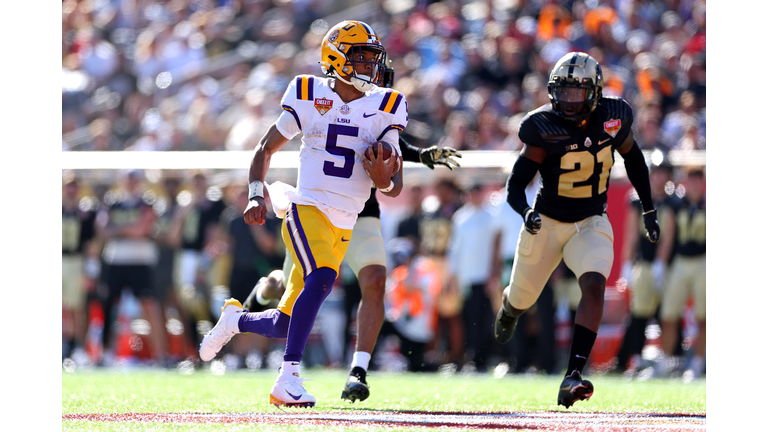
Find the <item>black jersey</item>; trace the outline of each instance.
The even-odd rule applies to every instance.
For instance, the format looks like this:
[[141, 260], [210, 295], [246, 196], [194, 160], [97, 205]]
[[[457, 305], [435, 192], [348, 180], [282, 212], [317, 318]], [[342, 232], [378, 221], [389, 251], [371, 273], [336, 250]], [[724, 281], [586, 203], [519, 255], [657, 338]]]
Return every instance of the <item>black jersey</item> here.
[[582, 131], [554, 113], [549, 103], [529, 113], [520, 124], [519, 137], [524, 144], [545, 149], [547, 154], [539, 168], [541, 175], [541, 186], [537, 195], [534, 208], [542, 214], [562, 222], [575, 222], [606, 212], [610, 171], [614, 163], [614, 150], [624, 142], [630, 132], [633, 121], [632, 109], [627, 102], [620, 98], [605, 97], [600, 99], [586, 130]]
[[215, 197], [219, 199], [212, 200], [207, 198], [200, 203], [195, 204], [186, 216], [183, 226], [182, 237], [182, 248], [188, 250], [202, 251], [205, 245], [205, 238], [208, 227], [212, 224], [217, 224], [227, 205], [219, 197]]
[[380, 218], [380, 208], [378, 200], [376, 194], [376, 189], [372, 187], [370, 197], [365, 203], [363, 210], [358, 214], [358, 217], [373, 217]]
[[94, 237], [95, 231], [95, 212], [90, 204], [90, 198], [83, 198], [76, 209], [68, 209], [62, 206], [62, 254], [67, 255], [82, 254], [88, 241]]
[[[656, 258], [656, 254], [658, 243], [652, 243], [646, 236], [647, 231], [642, 216], [639, 220], [638, 229], [640, 233], [639, 238], [640, 238], [637, 253], [636, 260], [652, 262]], [[665, 216], [668, 212], [674, 212], [674, 205], [673, 207], [674, 198], [665, 195], [664, 199], [654, 200], [654, 207], [657, 211], [657, 217], [659, 221], [663, 220]], [[631, 202], [631, 208], [640, 213], [644, 212], [643, 211], [641, 200], [637, 199]]]
[[705, 214], [706, 202], [704, 198], [700, 202], [694, 203], [688, 201], [685, 196], [675, 204], [675, 253], [684, 256], [691, 257], [704, 255], [706, 252], [706, 221]]
[[[131, 195], [123, 191], [114, 192], [110, 191], [105, 194], [104, 201], [105, 206], [101, 208], [99, 212], [106, 212], [108, 219], [107, 225], [118, 229], [135, 224], [141, 221], [145, 212], [151, 213], [154, 220], [152, 206], [157, 197], [152, 191], [141, 192]], [[150, 232], [139, 238], [117, 236], [106, 241], [102, 257], [106, 263], [112, 265], [155, 265], [157, 261], [157, 250], [155, 241], [150, 238]]]

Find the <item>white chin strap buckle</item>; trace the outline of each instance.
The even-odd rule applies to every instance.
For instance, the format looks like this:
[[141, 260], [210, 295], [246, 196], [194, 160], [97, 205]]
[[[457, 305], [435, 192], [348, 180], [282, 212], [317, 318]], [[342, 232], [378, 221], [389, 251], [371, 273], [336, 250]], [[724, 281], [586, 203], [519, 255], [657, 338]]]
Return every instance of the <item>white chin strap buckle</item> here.
[[374, 85], [369, 81], [371, 81], [370, 77], [363, 75], [359, 76], [355, 76], [351, 77], [352, 84], [358, 91], [365, 92], [371, 89]]

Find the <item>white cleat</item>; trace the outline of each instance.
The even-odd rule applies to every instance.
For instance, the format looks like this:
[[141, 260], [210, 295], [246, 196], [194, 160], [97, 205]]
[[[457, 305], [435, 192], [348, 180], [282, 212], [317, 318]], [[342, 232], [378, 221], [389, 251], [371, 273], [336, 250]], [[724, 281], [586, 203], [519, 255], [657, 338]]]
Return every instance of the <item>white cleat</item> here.
[[228, 343], [235, 334], [239, 333], [238, 322], [239, 318], [245, 311], [238, 300], [231, 298], [225, 302], [224, 306], [221, 308], [222, 312], [217, 324], [205, 335], [201, 343], [199, 352], [200, 358], [204, 361], [208, 361], [212, 360], [225, 344]]
[[292, 376], [276, 380], [270, 392], [270, 403], [276, 406], [303, 407], [311, 407], [315, 406], [316, 398], [309, 394], [304, 388], [302, 383], [307, 379]]

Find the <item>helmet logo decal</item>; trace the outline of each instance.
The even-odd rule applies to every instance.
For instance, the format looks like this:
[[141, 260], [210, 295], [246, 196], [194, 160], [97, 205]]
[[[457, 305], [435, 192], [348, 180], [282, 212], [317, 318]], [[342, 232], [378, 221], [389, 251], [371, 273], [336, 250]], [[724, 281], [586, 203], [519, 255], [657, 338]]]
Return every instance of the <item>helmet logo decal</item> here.
[[621, 128], [621, 119], [612, 119], [604, 123], [604, 128], [605, 132], [612, 136], [611, 137], [615, 138]]
[[318, 111], [321, 115], [323, 115], [331, 109], [333, 104], [333, 101], [325, 98], [315, 98], [314, 106]]
[[333, 31], [329, 37], [329, 41], [332, 42], [337, 41], [335, 40], [339, 37], [339, 33], [340, 34], [338, 29], [337, 29]]

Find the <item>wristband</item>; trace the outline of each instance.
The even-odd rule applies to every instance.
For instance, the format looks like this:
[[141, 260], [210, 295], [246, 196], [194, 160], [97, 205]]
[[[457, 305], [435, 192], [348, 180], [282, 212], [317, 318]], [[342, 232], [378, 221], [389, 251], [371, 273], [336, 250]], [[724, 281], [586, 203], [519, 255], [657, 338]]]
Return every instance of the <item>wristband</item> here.
[[392, 180], [390, 180], [390, 184], [387, 188], [381, 189], [383, 188], [379, 188], [380, 191], [384, 193], [389, 192], [394, 189], [395, 185], [394, 181]]
[[271, 300], [266, 299], [262, 296], [262, 292], [261, 290], [257, 290], [256, 300], [259, 304], [263, 306], [267, 306], [271, 301]]
[[656, 211], [655, 207], [654, 209], [649, 210], [642, 213], [643, 217], [644, 216]]
[[249, 184], [249, 197], [248, 195], [249, 200], [259, 197], [263, 198], [263, 182], [259, 181], [260, 180], [255, 180]]

